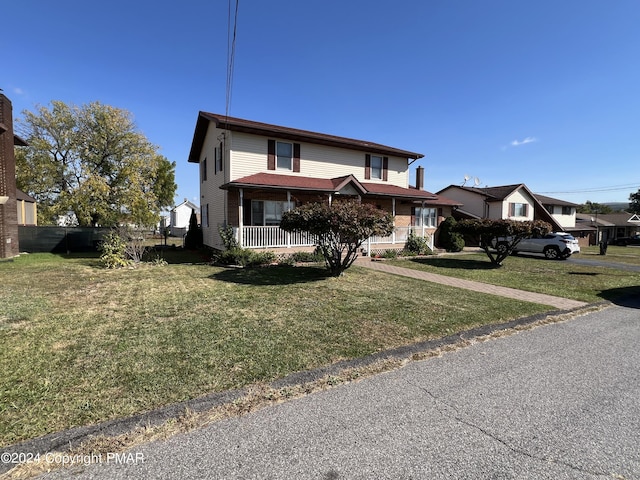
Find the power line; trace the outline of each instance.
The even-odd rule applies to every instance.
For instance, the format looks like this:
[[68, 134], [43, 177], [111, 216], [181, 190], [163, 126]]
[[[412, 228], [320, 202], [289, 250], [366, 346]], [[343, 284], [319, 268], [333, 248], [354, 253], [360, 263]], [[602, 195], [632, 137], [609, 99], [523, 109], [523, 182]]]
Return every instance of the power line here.
[[233, 76], [234, 69], [235, 53], [237, 33], [237, 25], [239, 4], [239, 0], [235, 0], [235, 9], [233, 17], [233, 29], [231, 28], [232, 22], [232, 0], [229, 0], [228, 7], [228, 21], [227, 70], [225, 116], [228, 117], [230, 109], [232, 96]]
[[633, 189], [640, 189], [640, 182], [632, 183], [633, 184], [618, 185], [603, 187], [597, 187], [582, 189], [562, 191], [542, 192], [537, 192], [543, 194], [557, 194], [590, 193], [602, 192], [619, 191]]

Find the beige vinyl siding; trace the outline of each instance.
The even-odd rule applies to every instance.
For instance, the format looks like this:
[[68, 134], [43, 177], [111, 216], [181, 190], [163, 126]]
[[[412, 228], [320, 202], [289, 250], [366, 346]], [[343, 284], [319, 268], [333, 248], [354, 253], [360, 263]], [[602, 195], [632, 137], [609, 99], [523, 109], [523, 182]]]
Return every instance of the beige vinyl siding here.
[[294, 143], [288, 140], [282, 140], [275, 137], [266, 137], [238, 132], [234, 132], [232, 146], [232, 161], [231, 180], [262, 172], [318, 178], [333, 178], [353, 174], [359, 181], [377, 183], [383, 183], [408, 188], [408, 163], [406, 158], [389, 157], [387, 181], [373, 179], [365, 181], [365, 156], [367, 152], [307, 143], [300, 143], [300, 173], [281, 169], [267, 170], [267, 142], [269, 138], [279, 141]]
[[481, 218], [485, 217], [485, 209], [484, 196], [473, 192], [453, 187], [454, 188], [448, 188], [441, 192], [443, 196], [457, 201], [463, 204], [462, 209], [463, 210]]
[[[505, 198], [502, 204], [502, 218], [506, 219], [529, 220], [533, 220], [534, 216], [534, 203], [532, 198], [521, 190], [518, 190]], [[527, 204], [527, 213], [526, 217], [518, 216], [510, 216], [510, 204], [514, 203], [519, 204]]]
[[[214, 128], [211, 125], [205, 139], [201, 154], [200, 162], [207, 158], [207, 180], [200, 183], [200, 197], [199, 201], [202, 215], [201, 219], [204, 244], [211, 247], [221, 248], [222, 246], [218, 231], [218, 226], [225, 223], [226, 202], [227, 191], [218, 188], [225, 183], [229, 173], [229, 157], [228, 152], [224, 151], [224, 162], [223, 171], [216, 174], [215, 163], [215, 149], [220, 143], [219, 137], [222, 131]], [[209, 204], [208, 213], [208, 218], [209, 222], [208, 226], [204, 226], [205, 205]]]

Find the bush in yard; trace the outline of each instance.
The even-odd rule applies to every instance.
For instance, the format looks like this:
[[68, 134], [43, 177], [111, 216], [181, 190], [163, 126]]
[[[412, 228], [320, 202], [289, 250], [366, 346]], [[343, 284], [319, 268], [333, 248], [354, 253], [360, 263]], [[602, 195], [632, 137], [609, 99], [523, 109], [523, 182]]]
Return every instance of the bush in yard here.
[[454, 230], [454, 229], [458, 222], [451, 216], [445, 219], [440, 225], [439, 238], [440, 246], [448, 252], [458, 252], [463, 250], [465, 243], [463, 236]]
[[234, 234], [233, 227], [229, 225], [224, 225], [218, 227], [219, 234], [223, 244], [226, 249], [238, 248], [239, 246], [238, 242]]
[[417, 236], [412, 230], [410, 233], [405, 243], [404, 250], [410, 254], [417, 255], [421, 255], [428, 254], [432, 253], [430, 249], [426, 239], [422, 237]]
[[339, 276], [352, 265], [358, 255], [357, 253], [365, 240], [374, 235], [385, 236], [390, 235], [394, 229], [392, 215], [376, 208], [375, 206], [351, 200], [343, 201], [336, 200], [331, 205], [323, 202], [305, 204], [290, 211], [283, 213], [280, 228], [290, 232], [308, 232], [316, 237], [318, 247], [323, 256], [326, 266], [334, 276]]
[[[463, 220], [457, 223], [453, 230], [463, 235], [469, 235], [477, 240], [489, 258], [492, 264], [498, 267], [502, 266], [502, 262], [509, 256], [520, 241], [535, 234], [540, 235], [544, 235], [550, 231], [552, 227], [547, 222], [539, 221], [489, 220], [491, 219], [475, 219], [473, 220]], [[494, 247], [498, 244], [498, 239], [506, 244], [506, 248], [502, 251], [494, 250]]]
[[249, 260], [248, 266], [257, 266], [270, 265], [276, 262], [277, 258], [275, 253], [270, 251], [266, 251], [262, 252], [251, 251], [252, 255], [250, 255]]
[[99, 245], [99, 250], [101, 254], [100, 259], [101, 263], [107, 268], [117, 268], [126, 266], [132, 263], [137, 264], [143, 261], [143, 258], [147, 248], [144, 244], [144, 238], [141, 233], [127, 227], [120, 227], [110, 230]]
[[129, 264], [126, 254], [127, 243], [118, 230], [114, 229], [108, 232], [103, 238], [99, 245], [99, 250], [101, 254], [100, 261], [105, 268], [118, 268], [126, 266]]
[[294, 252], [290, 257], [293, 262], [300, 263], [316, 263], [321, 262], [325, 259], [320, 252], [315, 251], [313, 252]]
[[224, 265], [236, 265], [246, 267], [259, 266], [272, 264], [276, 261], [276, 257], [275, 253], [269, 251], [261, 252], [257, 252], [247, 248], [234, 247], [220, 253], [217, 258], [218, 262]]

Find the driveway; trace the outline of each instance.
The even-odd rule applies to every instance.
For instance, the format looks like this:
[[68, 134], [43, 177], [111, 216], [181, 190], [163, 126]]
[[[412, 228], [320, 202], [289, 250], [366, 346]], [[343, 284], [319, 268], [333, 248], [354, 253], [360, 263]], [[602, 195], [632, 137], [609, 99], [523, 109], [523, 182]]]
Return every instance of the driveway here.
[[474, 345], [427, 360], [409, 362], [405, 367], [239, 417], [218, 422], [206, 428], [135, 448], [131, 464], [104, 463], [83, 468], [74, 475], [67, 471], [52, 472], [43, 478], [110, 479], [210, 478], [215, 479], [435, 479], [567, 479], [640, 478], [640, 317], [640, 309], [612, 307], [580, 317]]

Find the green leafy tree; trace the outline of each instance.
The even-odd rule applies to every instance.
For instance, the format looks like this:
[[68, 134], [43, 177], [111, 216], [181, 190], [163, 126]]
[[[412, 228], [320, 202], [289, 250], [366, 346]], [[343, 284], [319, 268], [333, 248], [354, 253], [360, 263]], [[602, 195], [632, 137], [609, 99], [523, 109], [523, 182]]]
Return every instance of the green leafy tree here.
[[629, 197], [629, 212], [632, 213], [636, 214], [640, 214], [640, 189], [635, 193], [631, 193]]
[[577, 213], [589, 214], [593, 214], [597, 213], [602, 214], [608, 214], [613, 213], [613, 209], [609, 206], [593, 202], [588, 200], [583, 204], [579, 205], [576, 209]]
[[42, 224], [52, 224], [58, 216], [73, 213], [81, 226], [113, 226], [126, 223], [148, 226], [157, 223], [161, 209], [172, 205], [175, 192], [175, 163], [158, 154], [158, 147], [152, 144], [137, 129], [129, 112], [96, 102], [81, 106], [71, 106], [59, 101], [53, 101], [49, 108], [40, 106], [35, 113], [27, 111], [23, 112], [24, 118], [18, 121], [20, 133], [30, 145], [16, 150], [17, 186], [38, 200], [38, 221]]
[[280, 226], [283, 230], [293, 232], [308, 232], [316, 237], [318, 248], [324, 258], [326, 266], [334, 276], [339, 276], [353, 264], [364, 241], [375, 235], [385, 236], [391, 234], [394, 228], [392, 215], [376, 208], [372, 205], [351, 201], [335, 201], [330, 205], [324, 202], [310, 203], [303, 205], [283, 214]]
[[463, 220], [457, 223], [453, 230], [463, 235], [467, 235], [472, 238], [478, 241], [480, 246], [485, 252], [493, 265], [500, 267], [505, 259], [509, 256], [520, 241], [533, 235], [544, 235], [551, 231], [552, 227], [547, 222], [539, 221], [521, 221], [507, 220], [475, 219], [473, 220]]

